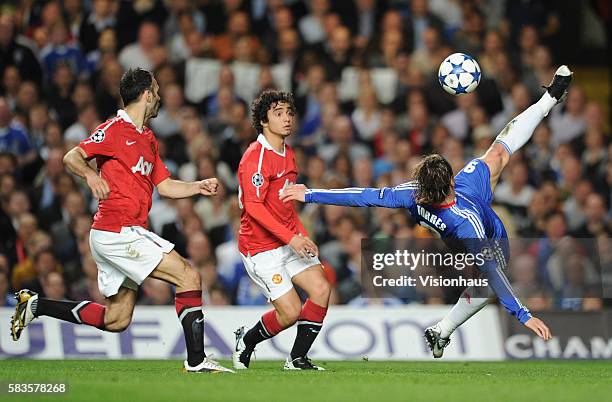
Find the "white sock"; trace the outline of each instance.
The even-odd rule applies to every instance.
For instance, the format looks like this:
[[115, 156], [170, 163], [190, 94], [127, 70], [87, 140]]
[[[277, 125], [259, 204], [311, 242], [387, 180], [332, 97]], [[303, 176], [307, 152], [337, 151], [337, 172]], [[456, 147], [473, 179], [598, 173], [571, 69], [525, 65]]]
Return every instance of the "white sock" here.
[[523, 146], [531, 137], [534, 131], [537, 126], [556, 104], [557, 100], [551, 96], [547, 91], [539, 100], [524, 111], [507, 124], [497, 137], [495, 142], [500, 143], [512, 154]]
[[437, 324], [441, 331], [440, 336], [443, 338], [448, 338], [454, 331], [458, 327], [488, 304], [489, 299], [486, 297], [475, 297], [475, 290], [471, 287], [465, 290], [460, 297], [449, 313]]

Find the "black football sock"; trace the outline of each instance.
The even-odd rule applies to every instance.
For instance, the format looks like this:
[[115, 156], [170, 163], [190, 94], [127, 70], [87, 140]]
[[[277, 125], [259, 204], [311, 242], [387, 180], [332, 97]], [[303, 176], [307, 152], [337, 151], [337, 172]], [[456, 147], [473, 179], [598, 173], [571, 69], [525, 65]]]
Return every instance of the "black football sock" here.
[[187, 352], [187, 359], [189, 366], [194, 367], [200, 364], [206, 356], [204, 349], [204, 319], [202, 309], [202, 291], [188, 291], [176, 293], [175, 303], [176, 311], [183, 328]]
[[247, 349], [253, 350], [257, 344], [276, 335], [284, 329], [278, 321], [275, 310], [270, 310], [262, 316], [261, 320], [245, 334], [243, 340]]
[[257, 344], [265, 340], [271, 338], [266, 332], [264, 327], [261, 321], [258, 321], [256, 325], [247, 331], [243, 339], [245, 345], [248, 350], [253, 350]]
[[105, 307], [97, 303], [89, 301], [80, 301], [82, 302], [53, 300], [40, 298], [32, 303], [32, 308], [35, 316], [48, 316], [77, 324], [84, 324], [93, 326], [104, 330], [104, 321]]
[[310, 349], [321, 329], [323, 324], [323, 320], [327, 311], [327, 307], [320, 306], [308, 299], [303, 306], [298, 322], [297, 333], [293, 347], [291, 351], [291, 360], [295, 359], [299, 357], [305, 357]]

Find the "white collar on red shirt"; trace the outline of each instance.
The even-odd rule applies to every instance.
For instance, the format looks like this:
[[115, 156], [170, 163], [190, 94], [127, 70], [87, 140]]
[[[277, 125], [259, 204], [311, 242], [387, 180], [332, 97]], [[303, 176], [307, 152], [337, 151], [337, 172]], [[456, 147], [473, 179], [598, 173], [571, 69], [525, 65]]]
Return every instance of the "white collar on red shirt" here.
[[135, 125], [130, 117], [125, 110], [121, 109], [120, 108], [117, 112], [117, 117], [121, 118], [122, 119], [128, 123], [132, 124], [139, 133], [141, 133], [145, 130], [141, 130]]
[[284, 142], [283, 143], [283, 152], [281, 153], [279, 152], [271, 146], [263, 134], [259, 134], [257, 138], [257, 141], [262, 144], [265, 149], [270, 150], [283, 157], [285, 157], [286, 151], [286, 146]]

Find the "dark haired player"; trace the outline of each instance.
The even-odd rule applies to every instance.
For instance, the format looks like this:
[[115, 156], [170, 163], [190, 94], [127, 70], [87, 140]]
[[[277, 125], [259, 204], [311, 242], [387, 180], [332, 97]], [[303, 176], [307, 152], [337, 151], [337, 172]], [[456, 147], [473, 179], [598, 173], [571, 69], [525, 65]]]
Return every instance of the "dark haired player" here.
[[[256, 325], [246, 332], [246, 327], [240, 327], [236, 332], [236, 346], [233, 356], [234, 369], [245, 369], [249, 366], [251, 355], [256, 345], [298, 322], [297, 335], [289, 357], [283, 367], [288, 370], [324, 370], [311, 362], [307, 354], [321, 328], [327, 311], [330, 289], [318, 257], [318, 248], [307, 236], [292, 203], [282, 203], [280, 196], [286, 187], [296, 182], [297, 170], [294, 153], [285, 140], [292, 132], [295, 115], [295, 106], [292, 96], [288, 93], [270, 90], [262, 93], [252, 104], [252, 115], [253, 125], [260, 134], [244, 153], [238, 169], [239, 191], [239, 205], [242, 210], [239, 237], [239, 248], [247, 273], [273, 304], [274, 309], [264, 314]], [[299, 285], [309, 296], [303, 306], [293, 284]]]
[[[171, 179], [170, 174], [160, 158], [154, 133], [147, 127], [148, 121], [157, 115], [160, 100], [158, 83], [150, 72], [139, 68], [128, 70], [120, 80], [120, 93], [125, 109], [118, 111], [117, 116], [100, 125], [90, 137], [64, 155], [64, 163], [75, 174], [85, 179], [93, 194], [100, 201], [89, 236], [90, 248], [98, 269], [98, 286], [105, 299], [105, 306], [89, 301], [76, 302], [44, 299], [27, 288], [16, 293], [18, 304], [12, 320], [11, 330], [13, 339], [18, 340], [24, 328], [36, 317], [47, 316], [78, 324], [90, 325], [106, 331], [119, 332], [125, 330], [131, 321], [139, 285], [149, 276], [176, 285], [176, 311], [183, 328], [188, 356], [183, 369], [188, 372], [233, 372], [207, 357], [204, 350], [204, 336], [201, 282], [199, 273], [173, 249], [174, 245], [147, 229], [147, 218], [151, 205], [154, 185], [162, 196], [170, 198], [183, 198], [195, 195], [216, 195], [218, 183], [214, 178], [193, 182], [185, 182]], [[100, 173], [90, 167], [88, 161], [95, 158]]]
[[[470, 252], [476, 253], [484, 251], [482, 247], [487, 247], [492, 258], [480, 269], [503, 306], [522, 323], [546, 341], [551, 338], [551, 331], [542, 321], [531, 315], [515, 296], [503, 271], [507, 267], [508, 253], [507, 233], [502, 222], [491, 207], [494, 189], [511, 155], [529, 140], [535, 128], [556, 104], [563, 101], [573, 73], [565, 66], [561, 66], [557, 70], [550, 85], [539, 101], [512, 120], [497, 137], [495, 142], [482, 157], [472, 160], [453, 178], [450, 164], [440, 155], [429, 155], [422, 160], [415, 170], [415, 180], [390, 188], [357, 188], [330, 190], [310, 190], [300, 184], [284, 190], [283, 201], [297, 200], [305, 202], [351, 206], [374, 206], [408, 209], [417, 223], [430, 229], [442, 238], [461, 239]], [[488, 298], [475, 288], [467, 288], [452, 309], [439, 323], [425, 330], [425, 338], [435, 358], [441, 357], [453, 331], [488, 303]]]

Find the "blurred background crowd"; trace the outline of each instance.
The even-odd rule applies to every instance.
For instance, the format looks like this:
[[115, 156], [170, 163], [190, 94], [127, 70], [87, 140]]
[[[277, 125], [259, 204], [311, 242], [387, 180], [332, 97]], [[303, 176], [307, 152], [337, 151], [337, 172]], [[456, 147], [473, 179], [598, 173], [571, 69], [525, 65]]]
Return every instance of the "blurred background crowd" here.
[[[174, 176], [185, 181], [217, 176], [223, 184], [220, 196], [172, 201], [155, 196], [150, 218], [151, 229], [170, 241], [202, 273], [205, 303], [212, 305], [258, 305], [267, 302], [244, 271], [237, 247], [239, 219], [236, 172], [242, 153], [257, 134], [250, 122], [250, 103], [261, 89], [275, 88], [294, 92], [299, 121], [290, 142], [296, 150], [301, 182], [312, 188], [392, 186], [407, 181], [422, 155], [436, 151], [447, 158], [457, 173], [472, 157], [480, 156], [507, 122], [538, 99], [559, 64], [568, 64], [577, 74], [565, 105], [555, 108], [537, 129], [530, 143], [514, 155], [494, 193], [495, 205], [511, 237], [536, 239], [516, 248], [508, 276], [527, 305], [537, 309], [599, 310], [606, 302], [597, 283], [607, 267], [606, 259], [593, 258], [594, 244], [606, 249], [611, 228], [612, 148], [609, 144], [609, 75], [606, 54], [610, 36], [610, 3], [606, 1], [498, 0], [316, 0], [306, 1], [284, 0], [86, 0], [40, 1], [3, 1], [0, 10], [0, 304], [13, 305], [11, 292], [26, 287], [50, 297], [100, 301], [96, 267], [89, 250], [88, 231], [97, 205], [84, 183], [68, 173], [62, 163], [63, 155], [121, 107], [117, 84], [126, 68], [140, 66], [155, 72], [163, 102], [158, 117], [151, 121], [166, 165]], [[427, 236], [403, 210], [342, 208], [333, 206], [299, 205], [301, 218], [318, 247], [329, 278], [334, 285], [333, 304], [453, 303], [445, 292], [418, 292], [404, 298], [368, 299], [361, 297], [360, 256], [361, 238]], [[437, 67], [446, 56], [458, 50], [475, 56], [484, 74], [477, 92], [456, 98], [444, 93], [437, 82]], [[148, 278], [141, 288], [139, 304], [173, 304], [173, 288], [162, 282]], [[593, 238], [586, 246], [576, 238]]]

